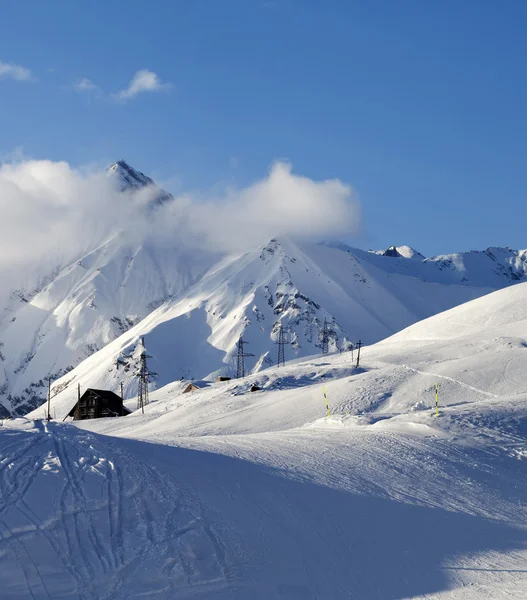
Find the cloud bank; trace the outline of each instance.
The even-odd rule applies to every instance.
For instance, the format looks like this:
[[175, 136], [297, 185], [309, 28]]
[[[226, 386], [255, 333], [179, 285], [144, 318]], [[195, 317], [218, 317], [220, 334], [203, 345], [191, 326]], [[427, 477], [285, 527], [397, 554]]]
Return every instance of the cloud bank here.
[[190, 195], [187, 200], [186, 211], [177, 206], [186, 200], [179, 199], [166, 209], [184, 213], [189, 230], [204, 240], [207, 245], [233, 251], [239, 251], [265, 243], [274, 236], [285, 236], [301, 239], [321, 239], [342, 235], [349, 236], [357, 232], [360, 225], [360, 206], [350, 186], [336, 179], [317, 182], [307, 177], [294, 174], [290, 163], [276, 162], [266, 177], [244, 188], [227, 190], [223, 196], [203, 199], [195, 195]]
[[353, 234], [360, 225], [360, 207], [350, 187], [338, 180], [316, 181], [293, 173], [291, 165], [281, 162], [274, 164], [266, 177], [246, 187], [226, 189], [223, 194], [213, 196], [200, 192], [182, 194], [154, 209], [148, 207], [156, 194], [155, 188], [133, 193], [119, 193], [115, 182], [107, 173], [79, 171], [64, 162], [30, 160], [0, 165], [0, 238], [3, 242], [0, 257], [0, 280], [4, 291], [11, 291], [16, 288], [33, 289], [54, 272], [74, 262], [115, 235], [123, 235], [126, 242], [137, 243], [166, 239], [179, 240], [184, 248], [198, 248], [227, 253], [244, 251], [265, 243], [274, 236], [317, 239]]

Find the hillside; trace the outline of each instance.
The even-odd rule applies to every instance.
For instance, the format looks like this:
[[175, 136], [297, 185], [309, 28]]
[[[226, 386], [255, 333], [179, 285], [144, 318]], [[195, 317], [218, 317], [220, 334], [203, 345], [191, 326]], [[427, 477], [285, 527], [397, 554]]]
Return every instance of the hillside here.
[[[389, 338], [361, 350], [361, 370], [355, 369], [356, 351], [353, 360], [350, 352], [311, 356], [304, 359], [288, 361], [285, 367], [273, 367], [239, 380], [217, 384], [191, 395], [193, 412], [186, 411], [189, 396], [180, 396], [185, 383], [174, 381], [152, 393], [153, 401], [145, 417], [136, 415], [142, 426], [157, 418], [168, 426], [188, 433], [194, 426], [203, 427], [203, 414], [211, 410], [216, 414], [227, 413], [220, 419], [214, 419], [214, 429], [207, 428], [207, 434], [245, 433], [301, 427], [319, 417], [323, 407], [320, 386], [325, 384], [334, 413], [342, 415], [385, 414], [396, 419], [402, 414], [435, 425], [430, 412], [435, 401], [434, 384], [440, 382], [441, 408], [471, 405], [471, 411], [478, 402], [490, 402], [491, 407], [494, 399], [523, 397], [527, 390], [521, 374], [527, 366], [527, 305], [524, 301], [527, 296], [527, 282], [479, 298], [415, 324]], [[64, 409], [71, 406], [71, 397], [65, 392], [53, 398], [52, 405], [60, 420], [65, 414]], [[265, 393], [252, 395], [247, 393], [252, 384], [258, 385]], [[121, 421], [104, 420], [105, 427], [123, 427]], [[232, 410], [239, 396], [242, 410]], [[157, 422], [154, 428], [158, 436], [163, 429]], [[136, 423], [135, 416], [125, 419], [128, 424]], [[170, 419], [165, 413], [167, 408], [173, 408]], [[258, 420], [252, 421], [254, 412], [258, 412]], [[245, 423], [245, 407], [247, 411], [247, 429]], [[40, 416], [38, 410], [30, 416]]]
[[[527, 361], [527, 284], [516, 285], [475, 300], [414, 325], [388, 339], [363, 349], [360, 369], [354, 368], [350, 353], [318, 355], [189, 394], [181, 394], [183, 384], [176, 382], [154, 392], [144, 414], [67, 425], [19, 420], [0, 432], [5, 454], [21, 457], [35, 469], [19, 476], [5, 470], [9, 531], [0, 581], [16, 599], [31, 589], [35, 598], [75, 596], [81, 588], [92, 598], [134, 597], [161, 598], [330, 598], [459, 600], [521, 598], [524, 593], [527, 532], [526, 436], [527, 392], [523, 376]], [[24, 543], [40, 576], [31, 567], [21, 576], [15, 537], [18, 528], [24, 528]], [[64, 535], [85, 550], [80, 555], [62, 556], [56, 542]], [[439, 382], [440, 414], [435, 418], [434, 383]], [[53, 399], [57, 414], [67, 408], [66, 396]], [[332, 416], [326, 417], [322, 388], [326, 389]], [[250, 394], [249, 387], [256, 382], [263, 390]], [[26, 505], [16, 504], [21, 494]], [[51, 500], [42, 506], [43, 495]]]
[[[139, 322], [156, 308], [197, 280], [218, 258], [218, 253], [186, 247], [180, 239], [159, 237], [154, 230], [145, 236], [126, 231], [117, 232], [102, 244], [67, 265], [43, 278], [44, 283], [33, 288], [14, 290], [0, 317], [0, 388], [0, 405], [22, 414], [40, 404], [47, 388], [47, 378], [58, 379], [77, 365]], [[151, 180], [136, 172], [137, 181], [129, 181], [132, 176], [129, 166], [127, 171], [128, 179], [123, 180], [121, 163], [116, 163], [109, 173], [123, 193], [131, 193], [145, 185], [154, 185]], [[144, 214], [145, 222], [149, 219], [149, 210], [168, 198], [166, 192], [154, 190], [151, 201]]]

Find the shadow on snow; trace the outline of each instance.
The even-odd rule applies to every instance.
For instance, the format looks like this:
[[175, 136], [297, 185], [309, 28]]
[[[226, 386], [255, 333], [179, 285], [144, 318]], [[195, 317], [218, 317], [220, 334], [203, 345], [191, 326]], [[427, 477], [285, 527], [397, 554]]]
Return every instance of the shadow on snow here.
[[[245, 600], [373, 599], [394, 600], [436, 593], [451, 588], [452, 560], [461, 555], [473, 555], [486, 551], [505, 552], [526, 547], [527, 532], [489, 519], [344, 492], [284, 476], [283, 472], [244, 460], [206, 452], [97, 435], [70, 426], [49, 424], [48, 432], [0, 431], [0, 452], [4, 459], [0, 489], [2, 505], [11, 507], [0, 516], [0, 587], [13, 599], [30, 597], [23, 579], [14, 578], [12, 570], [19, 560], [34, 564], [35, 573], [26, 570], [26, 582], [33, 598], [125, 598]], [[81, 555], [93, 564], [84, 564], [86, 589], [71, 563], [70, 573], [40, 565], [53, 552]], [[90, 469], [99, 469], [96, 492], [87, 492], [91, 470], [78, 468], [89, 459]], [[83, 522], [99, 555], [96, 561], [80, 533]], [[43, 453], [52, 468], [53, 478], [40, 472], [38, 462]], [[59, 483], [64, 486], [60, 501], [45, 501]], [[101, 471], [102, 456], [117, 465], [116, 470]], [[50, 462], [51, 449], [56, 448], [60, 461]], [[75, 535], [67, 535], [59, 528], [72, 525]], [[20, 469], [19, 484], [10, 473]], [[33, 551], [44, 540], [47, 550]], [[38, 526], [26, 527], [29, 516]], [[207, 579], [199, 579], [207, 563]], [[107, 477], [115, 477], [115, 486], [105, 481]], [[39, 435], [48, 446], [38, 447]], [[67, 578], [78, 581], [67, 586]], [[15, 525], [21, 533], [14, 535]], [[20, 461], [27, 463], [22, 471]]]

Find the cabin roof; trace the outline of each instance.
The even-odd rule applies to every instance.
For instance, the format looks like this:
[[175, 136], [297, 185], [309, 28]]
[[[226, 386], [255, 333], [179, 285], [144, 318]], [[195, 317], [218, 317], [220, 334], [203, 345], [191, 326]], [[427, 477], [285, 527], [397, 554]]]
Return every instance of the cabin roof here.
[[110, 400], [114, 400], [116, 399], [121, 400], [121, 397], [114, 392], [109, 390], [103, 390], [91, 388], [89, 388], [85, 390], [86, 391], [82, 394], [81, 398], [85, 395], [91, 392], [92, 392], [104, 399]]
[[200, 380], [196, 381], [190, 381], [185, 387], [183, 391], [183, 393], [189, 392], [189, 391], [207, 388], [211, 386], [212, 382], [208, 381]]
[[[94, 393], [102, 399], [108, 401], [112, 403], [116, 401], [120, 403], [122, 401], [120, 396], [114, 392], [109, 390], [102, 390], [93, 388], [89, 388], [84, 391], [81, 397], [81, 399], [87, 394], [91, 392]], [[123, 403], [122, 408], [122, 412], [123, 416], [126, 415], [131, 414], [131, 412]], [[76, 401], [71, 409], [68, 414], [68, 416], [74, 416], [75, 410], [77, 406], [78, 401]]]

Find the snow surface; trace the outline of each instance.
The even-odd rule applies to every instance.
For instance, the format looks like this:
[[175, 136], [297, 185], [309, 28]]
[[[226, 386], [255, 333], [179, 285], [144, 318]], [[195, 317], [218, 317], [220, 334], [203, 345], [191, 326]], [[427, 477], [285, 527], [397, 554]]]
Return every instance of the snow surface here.
[[[0, 586], [8, 598], [186, 598], [285, 599], [325, 598], [462, 600], [526, 598], [527, 581], [527, 383], [527, 284], [519, 284], [483, 297], [416, 324], [382, 342], [362, 349], [360, 368], [355, 368], [350, 352], [311, 356], [260, 372], [239, 381], [224, 382], [184, 395], [182, 382], [173, 382], [154, 392], [144, 414], [72, 424], [17, 419], [0, 426], [0, 494]], [[69, 404], [65, 395], [53, 399], [55, 412], [62, 414]], [[434, 417], [435, 383], [439, 381], [440, 417]], [[322, 389], [326, 390], [332, 416], [326, 417]], [[250, 394], [254, 382], [264, 389]]]
[[47, 392], [47, 384], [44, 380], [50, 375], [56, 379], [138, 323], [158, 306], [196, 280], [214, 260], [208, 253], [186, 253], [175, 243], [176, 248], [168, 248], [155, 242], [127, 243], [125, 234], [116, 236], [103, 245], [60, 272], [50, 283], [30, 296], [22, 296], [17, 309], [5, 311], [0, 323], [0, 338], [2, 346], [0, 381], [0, 399], [8, 408], [17, 407], [24, 413], [24, 406], [33, 407], [41, 403]]

